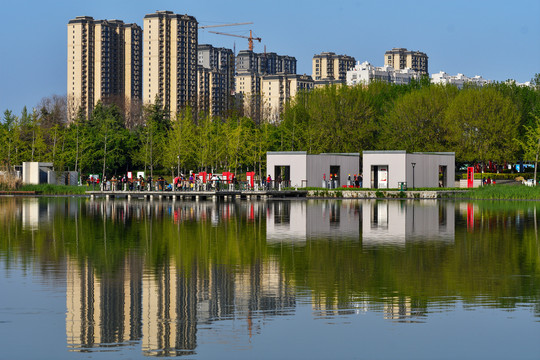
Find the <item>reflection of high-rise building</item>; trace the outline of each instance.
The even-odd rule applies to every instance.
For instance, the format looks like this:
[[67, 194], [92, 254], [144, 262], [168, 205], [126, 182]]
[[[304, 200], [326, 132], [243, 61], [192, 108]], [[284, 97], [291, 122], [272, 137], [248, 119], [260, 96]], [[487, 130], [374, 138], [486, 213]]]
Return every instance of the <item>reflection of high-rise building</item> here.
[[437, 241], [454, 242], [455, 232], [455, 207], [454, 202], [446, 201], [446, 202], [429, 200], [425, 201], [369, 201], [363, 203], [362, 218], [362, 245], [403, 245], [407, 242], [416, 241]]
[[154, 272], [145, 274], [143, 281], [143, 331], [142, 350], [146, 355], [159, 356], [176, 356], [192, 354], [196, 347], [197, 317], [197, 270], [194, 266], [188, 273], [178, 269], [175, 264], [164, 264]]
[[83, 349], [104, 344], [121, 344], [131, 340], [138, 340], [141, 335], [141, 283], [142, 265], [140, 259], [135, 257], [131, 258], [127, 257], [125, 261], [125, 270], [118, 271], [114, 275], [98, 276], [90, 263], [86, 262], [80, 264], [74, 259], [67, 259], [67, 278], [66, 301], [67, 306], [66, 327], [67, 342], [69, 347], [75, 350], [82, 351]]

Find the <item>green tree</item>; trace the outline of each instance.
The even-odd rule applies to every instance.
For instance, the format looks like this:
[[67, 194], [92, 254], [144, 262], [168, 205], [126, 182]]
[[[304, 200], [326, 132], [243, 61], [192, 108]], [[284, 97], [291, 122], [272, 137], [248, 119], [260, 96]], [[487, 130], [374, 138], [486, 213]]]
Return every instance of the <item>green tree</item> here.
[[167, 143], [166, 137], [170, 127], [170, 122], [168, 113], [163, 107], [159, 98], [156, 95], [155, 103], [145, 106], [143, 110], [145, 123], [140, 127], [138, 132], [143, 144], [137, 148], [140, 149], [135, 153], [136, 163], [144, 164], [145, 170], [149, 169], [151, 178], [153, 178], [154, 169], [163, 165], [164, 148]]
[[536, 186], [537, 174], [538, 159], [540, 151], [540, 116], [533, 115], [536, 120], [534, 126], [524, 125], [525, 131], [525, 135], [524, 140], [516, 139], [518, 143], [521, 147], [523, 151], [524, 156], [524, 160], [532, 161], [534, 159], [535, 164], [534, 169], [534, 174], [535, 184]]
[[484, 88], [474, 88], [461, 90], [449, 106], [444, 120], [448, 124], [451, 143], [456, 150], [456, 159], [463, 161], [482, 161], [493, 160], [500, 162], [515, 160], [518, 147], [513, 139], [517, 137], [520, 117], [517, 109], [510, 99], [504, 97], [501, 93], [490, 87]]
[[454, 86], [429, 86], [406, 94], [396, 100], [394, 107], [386, 113], [381, 124], [382, 132], [380, 140], [380, 148], [405, 150], [410, 152], [429, 151], [439, 151], [452, 150], [448, 144], [448, 128], [445, 123], [445, 113], [449, 103], [457, 96], [458, 89]]
[[177, 168], [177, 172], [180, 173], [181, 169], [188, 169], [196, 165], [196, 149], [195, 145], [196, 141], [195, 134], [195, 125], [193, 121], [191, 109], [188, 108], [178, 114], [174, 121], [173, 121], [167, 137], [168, 141], [165, 154], [165, 166], [175, 168]]

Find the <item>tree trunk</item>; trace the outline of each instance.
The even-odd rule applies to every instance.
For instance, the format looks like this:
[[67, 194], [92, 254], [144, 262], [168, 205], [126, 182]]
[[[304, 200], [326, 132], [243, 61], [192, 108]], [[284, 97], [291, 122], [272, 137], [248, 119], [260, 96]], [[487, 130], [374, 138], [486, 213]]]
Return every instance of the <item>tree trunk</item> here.
[[102, 181], [105, 179], [106, 161], [107, 147], [107, 134], [105, 134], [104, 151], [103, 164]]

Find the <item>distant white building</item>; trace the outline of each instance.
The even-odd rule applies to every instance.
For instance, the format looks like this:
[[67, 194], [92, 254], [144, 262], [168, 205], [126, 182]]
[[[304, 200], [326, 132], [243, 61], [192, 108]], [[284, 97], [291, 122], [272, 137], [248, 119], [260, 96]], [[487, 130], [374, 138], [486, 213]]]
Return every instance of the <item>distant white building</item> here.
[[479, 86], [483, 86], [492, 82], [493, 81], [485, 79], [478, 75], [472, 77], [468, 77], [463, 74], [459, 73], [456, 75], [449, 75], [443, 71], [439, 71], [441, 72], [432, 75], [431, 82], [435, 84], [451, 84], [456, 86], [461, 89], [464, 85], [466, 83], [473, 85]]
[[347, 85], [351, 86], [360, 84], [367, 85], [373, 81], [382, 81], [397, 84], [409, 84], [412, 79], [418, 78], [419, 74], [415, 71], [409, 68], [398, 70], [389, 65], [386, 65], [382, 67], [375, 67], [366, 61], [362, 63], [358, 62], [355, 67], [347, 71], [347, 78], [346, 76]]

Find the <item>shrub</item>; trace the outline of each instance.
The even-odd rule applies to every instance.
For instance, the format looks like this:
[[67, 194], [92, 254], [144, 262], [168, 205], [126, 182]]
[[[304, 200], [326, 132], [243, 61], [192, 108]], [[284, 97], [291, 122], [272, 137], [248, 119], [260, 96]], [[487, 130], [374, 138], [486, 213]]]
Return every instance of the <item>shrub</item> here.
[[12, 191], [16, 190], [22, 186], [22, 180], [13, 174], [7, 172], [3, 172], [3, 173], [0, 177], [0, 190], [7, 191]]

